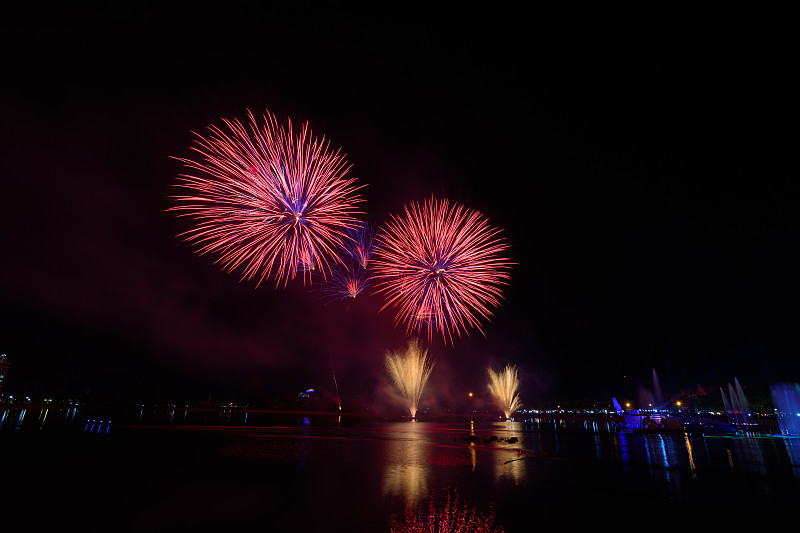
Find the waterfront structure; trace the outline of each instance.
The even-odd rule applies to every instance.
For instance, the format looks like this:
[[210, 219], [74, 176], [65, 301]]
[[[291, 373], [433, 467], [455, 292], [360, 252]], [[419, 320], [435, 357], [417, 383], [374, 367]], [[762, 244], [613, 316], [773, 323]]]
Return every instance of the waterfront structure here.
[[309, 400], [318, 400], [318, 394], [314, 388], [310, 388], [302, 392], [298, 393], [298, 401]]

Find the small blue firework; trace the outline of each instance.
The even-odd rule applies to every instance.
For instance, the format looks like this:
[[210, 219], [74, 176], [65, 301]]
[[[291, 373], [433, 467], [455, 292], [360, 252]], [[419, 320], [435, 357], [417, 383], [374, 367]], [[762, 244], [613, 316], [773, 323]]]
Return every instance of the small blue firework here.
[[326, 303], [333, 301], [352, 300], [365, 291], [371, 284], [372, 275], [370, 262], [373, 254], [378, 244], [374, 227], [365, 222], [358, 222], [355, 227], [347, 231], [346, 245], [341, 247], [339, 256], [340, 262], [331, 269], [320, 290]]

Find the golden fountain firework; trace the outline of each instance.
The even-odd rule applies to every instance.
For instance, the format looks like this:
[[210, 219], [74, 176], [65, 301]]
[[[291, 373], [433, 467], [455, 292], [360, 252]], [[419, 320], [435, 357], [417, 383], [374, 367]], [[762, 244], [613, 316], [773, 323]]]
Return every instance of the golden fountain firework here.
[[435, 363], [428, 355], [428, 349], [423, 349], [418, 339], [413, 339], [408, 342], [405, 352], [386, 352], [386, 368], [395, 386], [401, 394], [409, 403], [409, 410], [412, 418], [415, 418], [418, 405], [424, 387], [431, 373]]
[[516, 411], [522, 407], [518, 391], [519, 387], [519, 383], [516, 366], [508, 364], [501, 372], [496, 373], [490, 368], [487, 369], [490, 381], [488, 385], [489, 391], [498, 407], [503, 411], [507, 420]]

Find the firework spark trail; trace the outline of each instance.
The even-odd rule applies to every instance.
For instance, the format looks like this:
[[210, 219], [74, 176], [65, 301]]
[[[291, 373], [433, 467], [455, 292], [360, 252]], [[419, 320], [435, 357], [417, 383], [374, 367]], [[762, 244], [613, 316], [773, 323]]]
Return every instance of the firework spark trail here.
[[379, 241], [374, 226], [366, 222], [358, 222], [354, 227], [348, 230], [348, 234], [349, 238], [346, 242], [346, 246], [345, 250], [352, 258], [358, 262], [363, 269], [368, 269], [373, 254], [378, 246]]
[[371, 257], [378, 243], [373, 227], [366, 222], [358, 222], [355, 227], [348, 230], [347, 239], [340, 252], [340, 263], [331, 267], [330, 276], [324, 282], [320, 291], [327, 303], [338, 300], [354, 299], [371, 285], [372, 275]]
[[518, 392], [519, 386], [518, 376], [516, 367], [509, 364], [500, 372], [496, 373], [490, 368], [487, 369], [489, 380], [488, 389], [496, 404], [503, 411], [506, 418], [509, 419], [512, 414], [522, 407]]
[[323, 294], [322, 298], [327, 304], [333, 301], [350, 300], [350, 302], [367, 289], [370, 283], [370, 276], [369, 272], [361, 267], [360, 264], [353, 260], [349, 256], [341, 259], [342, 263], [332, 267], [319, 292]]
[[189, 191], [176, 197], [179, 205], [170, 209], [195, 220], [197, 226], [181, 235], [198, 246], [200, 255], [211, 252], [220, 254], [217, 260], [228, 273], [240, 267], [244, 270], [241, 280], [257, 278], [259, 284], [274, 273], [277, 286], [302, 273], [303, 280], [310, 279], [310, 271], [318, 269], [324, 277], [339, 260], [335, 252], [349, 240], [347, 231], [356, 225], [357, 204], [363, 201], [357, 193], [361, 186], [355, 186], [355, 180], [344, 177], [349, 168], [339, 151], [331, 152], [328, 141], [313, 138], [307, 122], [296, 136], [290, 120], [286, 129], [278, 124], [273, 114], [266, 112], [261, 123], [248, 111], [249, 129], [237, 120], [222, 119], [227, 129], [211, 126], [207, 138], [196, 133], [196, 145], [192, 148], [200, 157], [196, 160], [175, 158], [197, 174], [181, 174], [178, 185]]
[[410, 339], [405, 352], [386, 352], [386, 368], [394, 384], [403, 397], [408, 401], [408, 407], [412, 418], [415, 418], [421, 395], [435, 364], [433, 360], [428, 357], [428, 349], [423, 349], [418, 339]]
[[336, 378], [335, 369], [332, 356], [331, 357], [331, 361], [332, 375], [335, 386], [337, 402], [338, 410], [341, 411], [342, 407], [341, 398], [339, 394], [338, 383]]
[[481, 513], [477, 508], [468, 506], [459, 496], [456, 491], [451, 491], [443, 498], [438, 498], [431, 496], [427, 506], [421, 504], [415, 509], [407, 506], [402, 516], [392, 515], [390, 522], [390, 532], [396, 533], [503, 533], [503, 528], [495, 522], [494, 512], [490, 509], [488, 513]]
[[482, 332], [480, 318], [489, 319], [492, 315], [490, 308], [500, 306], [501, 288], [510, 277], [508, 271], [512, 264], [509, 259], [501, 255], [508, 247], [507, 243], [479, 212], [442, 200], [431, 198], [420, 205], [415, 203], [405, 206], [405, 216], [392, 216], [387, 226], [383, 229], [373, 263], [375, 269], [376, 291], [385, 297], [384, 309], [390, 306], [396, 309], [395, 324], [405, 322], [408, 334], [424, 335], [426, 329], [429, 342], [437, 333], [452, 344], [454, 334], [459, 336], [473, 326]]

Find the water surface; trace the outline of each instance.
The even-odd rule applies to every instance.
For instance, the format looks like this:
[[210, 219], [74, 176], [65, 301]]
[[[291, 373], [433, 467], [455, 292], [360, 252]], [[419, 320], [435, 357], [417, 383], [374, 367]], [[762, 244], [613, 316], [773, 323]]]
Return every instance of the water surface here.
[[76, 526], [84, 530], [149, 531], [273, 530], [278, 525], [312, 531], [388, 531], [390, 520], [410, 509], [424, 509], [440, 495], [457, 494], [462, 503], [478, 514], [489, 515], [506, 531], [528, 531], [556, 517], [565, 527], [640, 524], [656, 519], [660, 525], [730, 526], [749, 516], [766, 526], [775, 525], [800, 497], [800, 440], [761, 435], [730, 437], [683, 433], [655, 434], [629, 432], [597, 420], [532, 419], [509, 422], [464, 418], [412, 421], [344, 415], [149, 408], [113, 412], [88, 409], [13, 409], [0, 410], [0, 446], [4, 507], [38, 528]]

